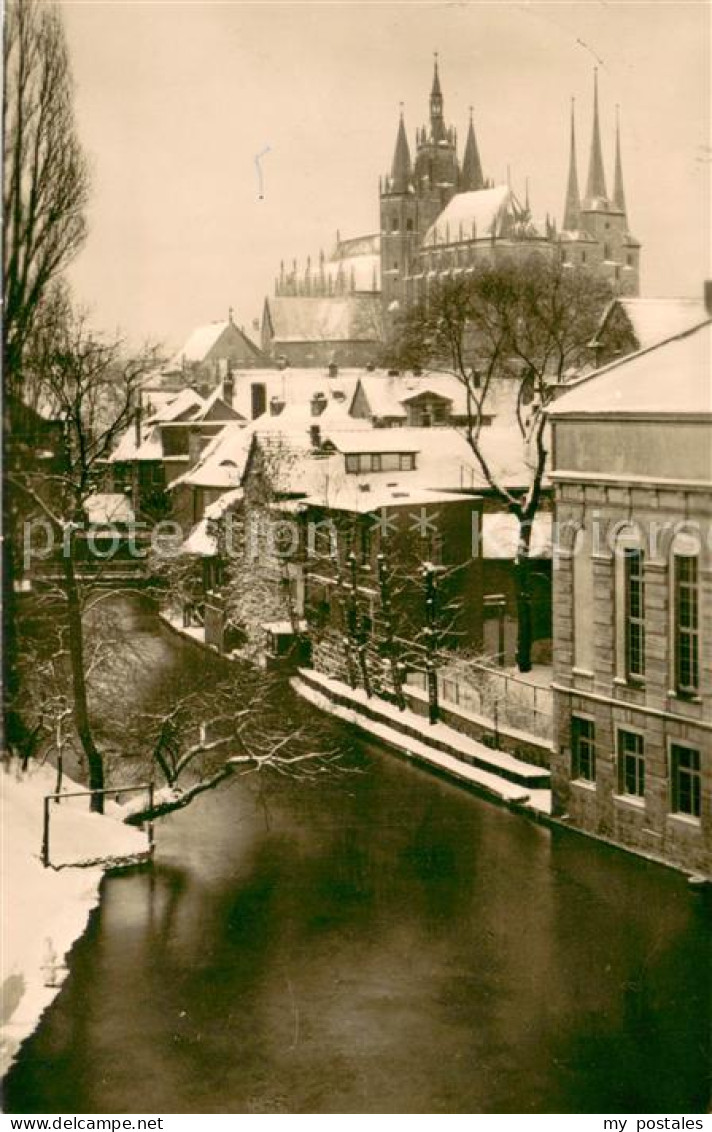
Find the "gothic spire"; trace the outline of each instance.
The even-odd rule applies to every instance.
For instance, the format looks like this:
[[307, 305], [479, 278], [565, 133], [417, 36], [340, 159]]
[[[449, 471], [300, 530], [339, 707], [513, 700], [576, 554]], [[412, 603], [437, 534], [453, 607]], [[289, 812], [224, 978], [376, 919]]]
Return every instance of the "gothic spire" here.
[[435, 52], [433, 85], [431, 90], [430, 103], [431, 132], [433, 141], [437, 142], [441, 140], [446, 140], [446, 134], [443, 115], [443, 99], [438, 68], [438, 56]]
[[407, 192], [411, 179], [411, 157], [404, 122], [402, 104], [392, 167], [392, 191], [399, 193]]
[[463, 191], [481, 190], [484, 186], [484, 182], [480, 158], [474, 128], [472, 113], [472, 107], [470, 107], [470, 118], [462, 168], [461, 187]]
[[615, 208], [624, 214], [626, 213], [626, 206], [623, 180], [620, 141], [619, 107], [616, 107], [616, 142], [615, 165], [614, 187], [613, 194], [613, 203]]
[[607, 199], [600, 135], [598, 104], [598, 91], [597, 68], [594, 68], [594, 93], [593, 126], [586, 195], [587, 202], [591, 202], [596, 198]]
[[574, 106], [574, 99], [572, 99], [571, 108], [570, 149], [570, 156], [563, 224], [563, 231], [575, 231], [581, 229], [580, 210], [580, 198], [578, 182], [575, 133]]

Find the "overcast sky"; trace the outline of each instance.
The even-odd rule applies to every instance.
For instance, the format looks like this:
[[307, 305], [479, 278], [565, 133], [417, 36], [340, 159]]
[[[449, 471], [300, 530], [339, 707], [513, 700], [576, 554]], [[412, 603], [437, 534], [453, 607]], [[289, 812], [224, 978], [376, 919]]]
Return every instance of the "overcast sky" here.
[[[631, 230], [642, 242], [642, 294], [697, 295], [710, 271], [710, 8], [707, 2], [451, 3], [181, 3], [63, 2], [76, 82], [79, 128], [94, 169], [89, 241], [71, 271], [78, 297], [92, 307], [96, 324], [106, 329], [121, 328], [135, 342], [145, 336], [177, 347], [194, 326], [234, 314], [248, 328], [272, 286], [280, 261], [331, 250], [338, 227], [344, 237], [378, 230], [378, 176], [390, 168], [400, 100], [404, 102], [409, 138], [426, 121], [434, 50], [439, 51], [446, 121], [457, 126], [462, 141], [472, 103], [485, 175], [504, 182], [510, 164], [514, 189], [522, 193], [528, 175], [533, 211], [561, 219], [567, 166], [570, 97], [576, 98], [580, 183], [585, 186], [591, 123], [592, 67], [598, 59], [606, 177], [612, 182], [615, 104], [621, 107], [624, 172]], [[268, 149], [262, 158], [263, 199], [255, 157]]]

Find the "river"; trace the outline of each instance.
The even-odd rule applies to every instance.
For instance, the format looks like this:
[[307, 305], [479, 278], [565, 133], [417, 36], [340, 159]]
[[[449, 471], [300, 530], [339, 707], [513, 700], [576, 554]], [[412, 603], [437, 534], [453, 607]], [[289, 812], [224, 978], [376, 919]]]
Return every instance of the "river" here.
[[[709, 1104], [712, 1055], [712, 965], [710, 961], [710, 904], [678, 875], [566, 831], [551, 831], [415, 768], [334, 723], [334, 733], [357, 773], [328, 775], [309, 783], [254, 775], [230, 781], [159, 824], [154, 867], [107, 876], [88, 930], [72, 951], [69, 977], [6, 1080], [5, 1111], [69, 1113], [319, 1113], [702, 1112]], [[156, 684], [195, 665], [220, 663], [164, 629], [149, 610], [124, 602], [121, 616], [134, 618], [136, 640], [156, 662]], [[286, 689], [285, 712], [308, 712]]]

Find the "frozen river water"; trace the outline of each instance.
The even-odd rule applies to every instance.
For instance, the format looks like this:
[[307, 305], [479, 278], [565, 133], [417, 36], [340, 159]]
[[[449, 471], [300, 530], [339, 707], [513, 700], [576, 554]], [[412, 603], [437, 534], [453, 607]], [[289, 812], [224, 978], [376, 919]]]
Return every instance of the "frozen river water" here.
[[[570, 833], [546, 830], [400, 761], [335, 725], [334, 734], [363, 773], [323, 779], [319, 784], [236, 779], [159, 824], [154, 868], [107, 878], [88, 932], [73, 950], [68, 980], [7, 1079], [4, 1108], [12, 1112], [298, 1112], [302, 1113], [699, 1112], [708, 1107], [712, 1041], [712, 975], [709, 898], [692, 893], [679, 876]], [[216, 662], [171, 635], [148, 613], [124, 606], [164, 669]], [[285, 712], [309, 712], [285, 690]]]

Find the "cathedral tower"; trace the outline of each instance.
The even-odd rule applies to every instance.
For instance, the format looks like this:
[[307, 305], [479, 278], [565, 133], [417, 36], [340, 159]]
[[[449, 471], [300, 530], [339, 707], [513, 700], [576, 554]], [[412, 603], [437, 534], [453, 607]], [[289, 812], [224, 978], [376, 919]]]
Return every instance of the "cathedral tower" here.
[[408, 275], [419, 243], [418, 224], [418, 205], [414, 189], [411, 157], [401, 109], [393, 160], [390, 176], [381, 179], [380, 190], [381, 268], [382, 299], [386, 310], [396, 301], [402, 299], [402, 281]]
[[616, 130], [616, 170], [613, 198], [608, 198], [600, 135], [597, 70], [594, 70], [594, 88], [593, 121], [586, 194], [581, 205], [581, 226], [595, 241], [593, 252], [594, 265], [607, 278], [617, 293], [636, 296], [639, 291], [639, 262], [640, 244], [629, 232], [622, 173], [619, 123]]

